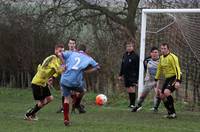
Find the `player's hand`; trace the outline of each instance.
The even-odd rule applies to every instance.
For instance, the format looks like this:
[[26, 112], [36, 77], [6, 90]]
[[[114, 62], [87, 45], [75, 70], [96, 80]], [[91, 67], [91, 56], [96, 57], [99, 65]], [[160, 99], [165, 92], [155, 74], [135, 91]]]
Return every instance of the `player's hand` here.
[[48, 83], [49, 86], [52, 86], [53, 82], [53, 78], [51, 78], [53, 77], [49, 78], [47, 83]]
[[156, 96], [160, 96], [161, 91], [160, 90], [159, 88], [155, 88], [155, 90], [154, 88]]
[[178, 89], [179, 89], [181, 84], [179, 83], [181, 82], [176, 81], [175, 84], [175, 88]]

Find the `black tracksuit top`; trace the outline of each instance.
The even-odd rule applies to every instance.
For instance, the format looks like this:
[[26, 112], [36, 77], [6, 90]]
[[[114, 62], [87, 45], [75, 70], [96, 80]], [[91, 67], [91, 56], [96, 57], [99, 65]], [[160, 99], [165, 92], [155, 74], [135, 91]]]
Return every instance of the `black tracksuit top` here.
[[125, 79], [136, 80], [138, 80], [139, 72], [139, 56], [133, 51], [129, 53], [128, 52], [124, 53], [122, 60], [121, 68], [120, 72], [120, 76], [124, 76]]

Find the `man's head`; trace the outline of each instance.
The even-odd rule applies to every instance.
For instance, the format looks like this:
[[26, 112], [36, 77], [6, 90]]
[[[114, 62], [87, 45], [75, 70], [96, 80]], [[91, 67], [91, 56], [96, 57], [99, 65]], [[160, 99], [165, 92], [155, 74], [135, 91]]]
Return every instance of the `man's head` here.
[[134, 51], [134, 42], [130, 41], [132, 42], [127, 42], [126, 45], [126, 51], [130, 53], [130, 52]]
[[83, 51], [86, 52], [86, 45], [82, 44], [80, 44], [79, 46], [78, 44], [78, 49], [79, 51]]
[[159, 51], [157, 47], [152, 47], [151, 50], [150, 55], [153, 60], [155, 60], [159, 58]]
[[73, 50], [72, 51], [76, 50], [76, 40], [72, 38], [70, 40], [69, 38], [68, 45], [69, 50]]
[[162, 43], [160, 47], [161, 53], [161, 54], [165, 56], [165, 55], [169, 54], [170, 50], [169, 52], [169, 47], [168, 43]]
[[61, 43], [55, 45], [55, 50], [54, 51], [55, 55], [59, 56], [59, 54], [62, 54], [60, 53], [64, 51], [64, 45]]

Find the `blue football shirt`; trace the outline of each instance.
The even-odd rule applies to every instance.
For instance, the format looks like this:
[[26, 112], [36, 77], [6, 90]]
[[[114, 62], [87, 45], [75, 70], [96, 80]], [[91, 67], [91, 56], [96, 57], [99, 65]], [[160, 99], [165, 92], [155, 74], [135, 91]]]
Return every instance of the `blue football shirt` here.
[[69, 87], [80, 87], [80, 88], [84, 86], [84, 82], [83, 75], [84, 70], [89, 66], [92, 66], [94, 68], [98, 68], [98, 64], [94, 59], [83, 52], [82, 51], [76, 52], [78, 51], [67, 51], [63, 52], [63, 57], [65, 61], [66, 65], [67, 68], [63, 74], [62, 73], [60, 84]]

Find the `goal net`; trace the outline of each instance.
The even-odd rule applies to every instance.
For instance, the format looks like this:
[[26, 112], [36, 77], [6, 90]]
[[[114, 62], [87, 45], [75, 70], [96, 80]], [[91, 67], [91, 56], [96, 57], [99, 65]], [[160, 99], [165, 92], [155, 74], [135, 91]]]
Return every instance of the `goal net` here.
[[192, 101], [195, 103], [200, 103], [200, 9], [144, 9], [142, 13], [141, 37], [140, 48], [140, 64], [139, 87], [139, 95], [143, 87], [144, 75], [143, 62], [144, 58], [148, 56], [150, 52], [151, 47], [155, 46], [158, 47], [160, 46], [160, 43], [165, 42], [169, 43], [171, 52], [178, 56], [180, 63], [183, 79], [182, 87], [179, 93], [179, 97], [188, 101]]

